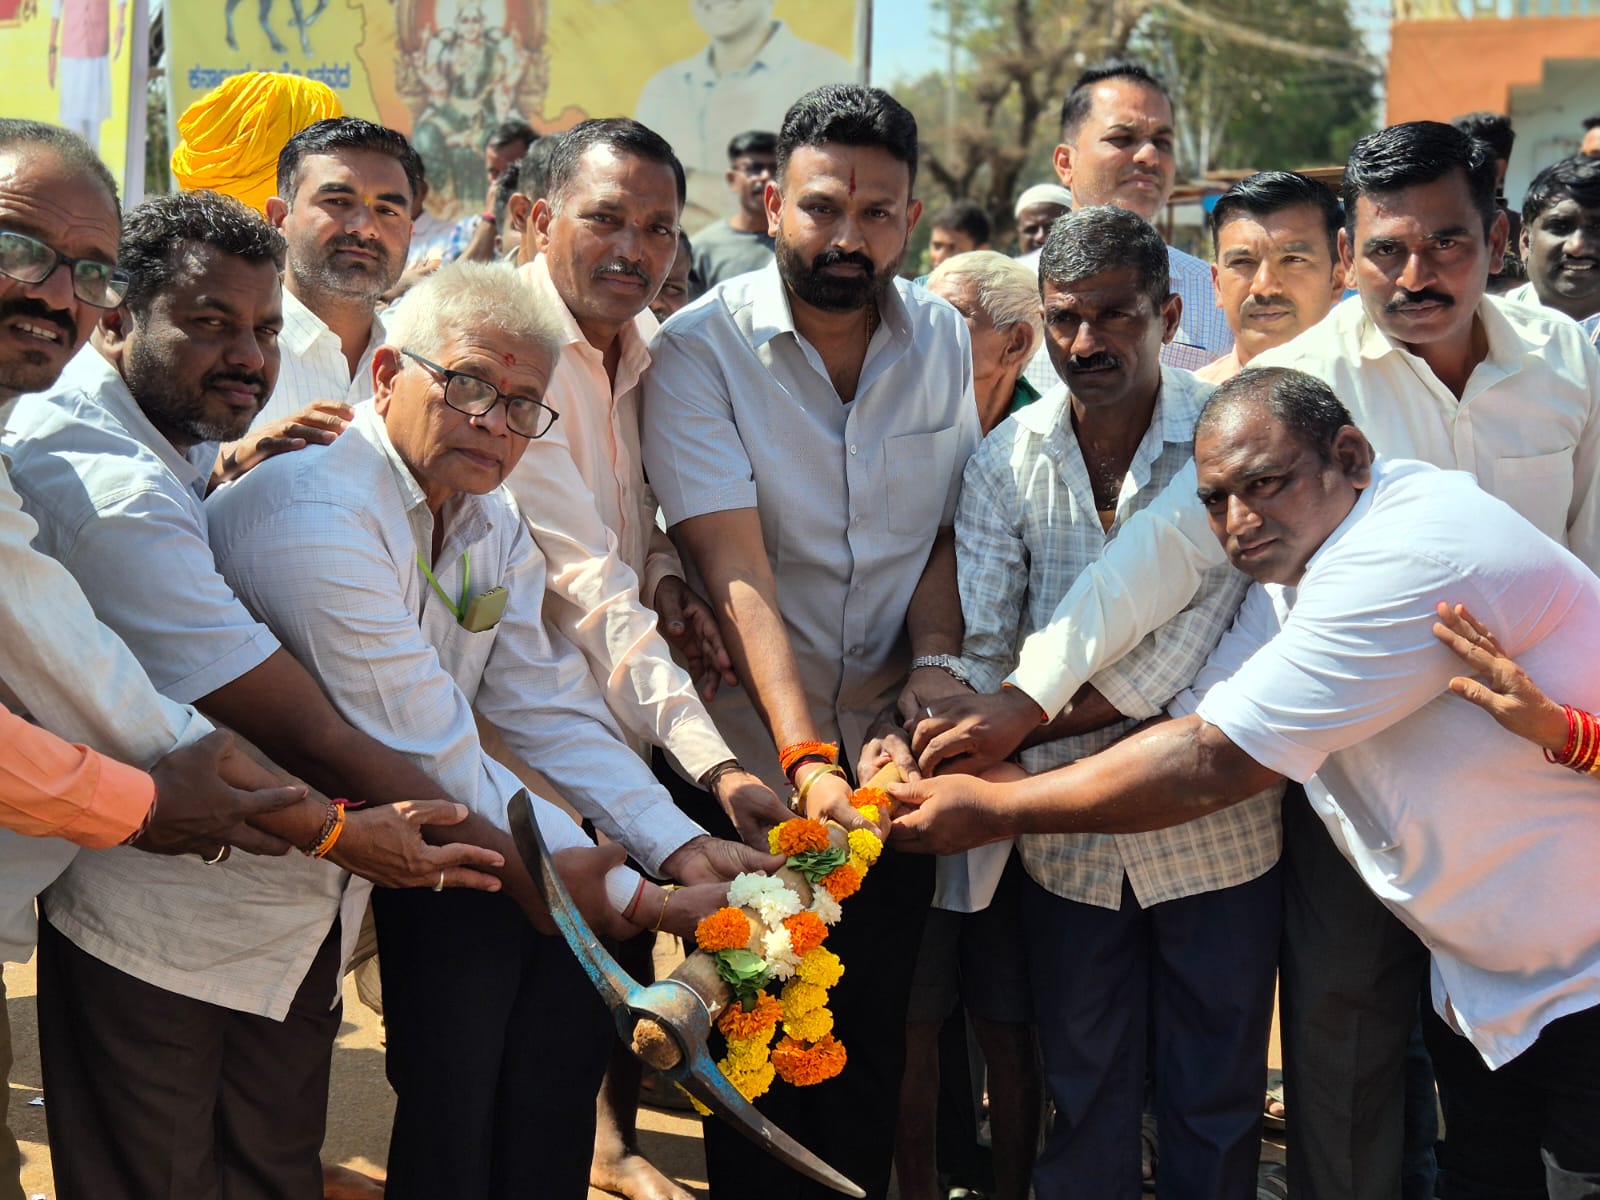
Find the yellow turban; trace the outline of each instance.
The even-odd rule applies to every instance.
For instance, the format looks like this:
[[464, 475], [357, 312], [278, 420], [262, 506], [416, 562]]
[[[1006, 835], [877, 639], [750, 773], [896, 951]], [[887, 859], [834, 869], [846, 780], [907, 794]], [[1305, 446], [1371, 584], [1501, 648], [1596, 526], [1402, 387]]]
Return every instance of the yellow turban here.
[[324, 84], [291, 74], [253, 72], [234, 76], [185, 109], [177, 125], [182, 140], [171, 156], [172, 170], [182, 190], [213, 190], [233, 197], [263, 213], [267, 199], [276, 194], [276, 170], [279, 154], [291, 136], [320, 120], [344, 115], [336, 94]]

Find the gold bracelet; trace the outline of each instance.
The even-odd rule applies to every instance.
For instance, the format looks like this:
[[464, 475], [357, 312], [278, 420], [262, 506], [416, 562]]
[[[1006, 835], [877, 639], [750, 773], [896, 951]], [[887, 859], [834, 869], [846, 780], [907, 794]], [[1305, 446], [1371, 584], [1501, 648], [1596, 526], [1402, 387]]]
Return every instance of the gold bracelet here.
[[819, 778], [826, 775], [836, 775], [844, 779], [845, 773], [843, 768], [836, 764], [829, 764], [821, 767], [806, 778], [799, 786], [796, 793], [796, 811], [803, 812], [807, 793]]
[[675, 884], [662, 885], [663, 901], [656, 922], [652, 928], [652, 932], [659, 933], [672, 895], [680, 886]]

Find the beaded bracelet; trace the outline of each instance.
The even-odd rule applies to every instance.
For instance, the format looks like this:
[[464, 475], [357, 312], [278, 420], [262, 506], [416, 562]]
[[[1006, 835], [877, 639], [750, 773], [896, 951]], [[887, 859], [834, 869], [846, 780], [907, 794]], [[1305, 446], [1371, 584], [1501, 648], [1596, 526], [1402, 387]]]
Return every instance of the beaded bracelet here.
[[304, 851], [308, 856], [319, 859], [324, 857], [332, 850], [342, 834], [347, 819], [345, 806], [329, 803], [329, 815], [315, 842]]

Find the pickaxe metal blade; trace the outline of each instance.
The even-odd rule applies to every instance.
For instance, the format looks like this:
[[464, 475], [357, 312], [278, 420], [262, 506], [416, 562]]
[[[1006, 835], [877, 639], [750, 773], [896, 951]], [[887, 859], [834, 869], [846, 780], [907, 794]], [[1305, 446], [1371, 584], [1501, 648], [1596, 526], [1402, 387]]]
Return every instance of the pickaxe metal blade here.
[[624, 1044], [631, 1044], [634, 1025], [641, 1018], [651, 1018], [675, 1040], [681, 1056], [677, 1067], [663, 1073], [744, 1136], [793, 1169], [847, 1196], [865, 1197], [863, 1190], [773, 1124], [738, 1092], [719, 1071], [707, 1048], [711, 1021], [703, 1001], [689, 986], [671, 979], [644, 987], [623, 970], [588, 926], [557, 873], [532, 812], [531, 800], [526, 789], [518, 791], [509, 804], [510, 827], [517, 850], [549, 907], [553, 920], [613, 1015]]

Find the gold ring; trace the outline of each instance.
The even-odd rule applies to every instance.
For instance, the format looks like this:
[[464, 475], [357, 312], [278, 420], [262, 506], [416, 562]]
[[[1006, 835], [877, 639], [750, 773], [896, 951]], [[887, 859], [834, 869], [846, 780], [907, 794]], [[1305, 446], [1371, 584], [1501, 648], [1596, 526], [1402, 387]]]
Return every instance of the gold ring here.
[[441, 869], [438, 880], [433, 886], [431, 890], [436, 893], [443, 892], [445, 884], [445, 871]]

